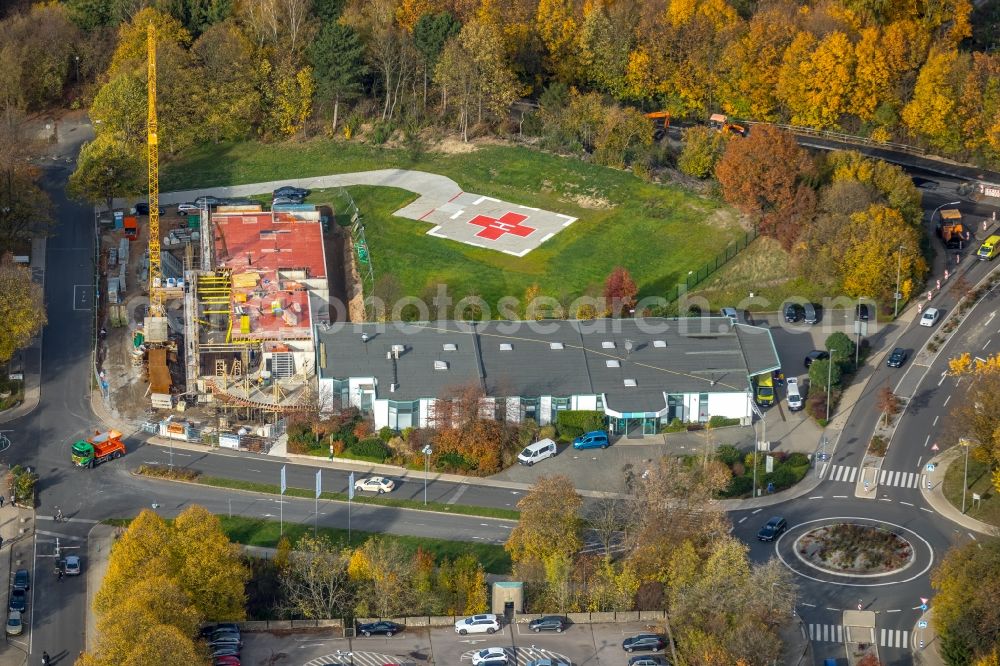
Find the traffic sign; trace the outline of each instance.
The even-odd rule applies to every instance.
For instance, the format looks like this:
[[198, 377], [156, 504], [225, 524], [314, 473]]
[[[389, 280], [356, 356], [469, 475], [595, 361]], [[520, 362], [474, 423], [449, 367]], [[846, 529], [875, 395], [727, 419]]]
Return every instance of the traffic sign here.
[[922, 604], [926, 605], [929, 601], [929, 598], [920, 598], [921, 604]]
[[935, 471], [936, 467], [936, 463], [928, 463], [926, 466], [926, 471], [931, 472]]
[[926, 612], [928, 609], [928, 605], [925, 603], [920, 606], [920, 610]]
[[927, 620], [922, 620], [918, 622], [918, 628], [927, 628], [928, 624]]
[[936, 443], [932, 445], [931, 450], [934, 451], [938, 451], [939, 449], [938, 445]]

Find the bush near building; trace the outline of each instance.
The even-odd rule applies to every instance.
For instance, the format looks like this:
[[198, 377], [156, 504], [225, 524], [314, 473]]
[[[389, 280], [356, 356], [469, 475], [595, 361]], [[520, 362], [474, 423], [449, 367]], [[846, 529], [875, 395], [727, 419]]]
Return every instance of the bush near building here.
[[563, 441], [569, 441], [587, 432], [605, 429], [605, 416], [603, 412], [594, 410], [567, 410], [557, 412], [556, 426], [559, 439]]
[[[804, 454], [796, 452], [789, 454], [781, 451], [768, 454], [757, 453], [757, 488], [766, 490], [769, 484], [773, 484], [773, 491], [784, 490], [799, 482], [808, 472], [810, 465], [809, 458]], [[733, 474], [728, 486], [719, 493], [719, 497], [730, 498], [749, 496], [753, 489], [754, 456], [752, 452], [745, 454], [735, 447], [730, 445], [720, 446], [716, 454], [716, 459], [727, 465]], [[766, 458], [769, 454], [774, 460], [772, 472], [766, 472]]]

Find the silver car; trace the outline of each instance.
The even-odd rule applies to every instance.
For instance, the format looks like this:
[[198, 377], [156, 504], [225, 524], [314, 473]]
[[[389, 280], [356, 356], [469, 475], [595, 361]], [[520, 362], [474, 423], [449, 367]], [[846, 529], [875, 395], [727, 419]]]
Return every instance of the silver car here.
[[485, 633], [492, 634], [500, 629], [500, 623], [497, 616], [493, 614], [481, 614], [462, 619], [455, 622], [455, 632], [461, 635], [465, 635], [475, 633]]

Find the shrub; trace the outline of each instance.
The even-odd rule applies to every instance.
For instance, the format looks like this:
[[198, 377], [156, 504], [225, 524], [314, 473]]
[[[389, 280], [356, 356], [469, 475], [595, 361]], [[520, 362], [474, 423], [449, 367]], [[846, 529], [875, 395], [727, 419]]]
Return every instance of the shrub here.
[[794, 467], [798, 467], [804, 465], [808, 466], [810, 464], [808, 456], [806, 454], [799, 452], [793, 452], [788, 457], [784, 463]]
[[570, 441], [580, 436], [586, 432], [582, 429], [574, 426], [560, 426], [558, 429], [558, 438], [562, 441]]
[[684, 431], [686, 428], [685, 424], [678, 418], [675, 417], [668, 425], [661, 427], [661, 433], [668, 433]]
[[603, 429], [605, 424], [605, 416], [603, 412], [594, 410], [568, 410], [558, 412], [556, 422], [557, 428], [560, 436], [565, 438], [568, 433], [564, 430], [569, 429], [577, 432], [571, 436], [575, 437], [585, 432]]
[[152, 465], [142, 464], [136, 471], [137, 474], [153, 477], [187, 481], [195, 481], [202, 472], [192, 469], [175, 467], [172, 469], [166, 465]]
[[383, 426], [377, 433], [378, 437], [382, 442], [387, 444], [394, 435], [394, 431], [387, 426]]
[[407, 427], [402, 430], [401, 435], [404, 441], [408, 442], [411, 434], [415, 429], [412, 427]]
[[789, 465], [781, 465], [772, 472], [764, 476], [763, 484], [765, 489], [769, 483], [773, 484], [775, 490], [780, 490], [793, 486], [799, 479]]
[[729, 444], [718, 447], [716, 454], [717, 459], [731, 468], [742, 460], [743, 456], [742, 452], [734, 446]]
[[376, 438], [368, 438], [359, 441], [350, 447], [350, 451], [353, 455], [376, 459], [380, 462], [385, 460], [391, 453], [385, 443]]
[[342, 455], [345, 449], [345, 444], [343, 440], [336, 439], [331, 441], [332, 450], [334, 455], [337, 456]]
[[438, 471], [451, 472], [468, 472], [474, 469], [475, 465], [460, 454], [454, 451], [450, 451], [438, 456], [435, 467]]
[[869, 446], [869, 454], [876, 456], [884, 456], [887, 450], [889, 442], [884, 436], [876, 435], [872, 437]]
[[394, 132], [394, 124], [390, 121], [383, 121], [379, 120], [374, 125], [370, 137], [370, 141], [372, 145], [383, 145], [391, 138]]
[[752, 493], [753, 481], [752, 477], [746, 476], [733, 476], [731, 479], [727, 488], [722, 491], [721, 495], [724, 497], [738, 497]]
[[557, 430], [555, 426], [551, 425], [547, 425], [540, 428], [537, 435], [537, 439], [556, 439], [557, 434]]
[[741, 420], [738, 418], [730, 418], [718, 415], [714, 416], [711, 416], [708, 422], [708, 427], [713, 428], [732, 426], [740, 425]]

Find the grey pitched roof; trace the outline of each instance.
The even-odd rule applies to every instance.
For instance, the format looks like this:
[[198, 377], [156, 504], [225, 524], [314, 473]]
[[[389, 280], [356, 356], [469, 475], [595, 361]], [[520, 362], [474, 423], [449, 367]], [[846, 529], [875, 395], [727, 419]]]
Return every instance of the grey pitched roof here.
[[[604, 394], [608, 408], [624, 412], [657, 411], [666, 407], [666, 393], [742, 392], [747, 389], [747, 376], [776, 369], [780, 365], [769, 330], [745, 325], [732, 326], [725, 317], [688, 319], [548, 320], [537, 322], [435, 322], [415, 324], [349, 324], [318, 330], [321, 347], [320, 377], [341, 378], [371, 376], [378, 378], [378, 396], [406, 400], [435, 396], [450, 389], [475, 382], [489, 395], [535, 397]], [[394, 345], [404, 346], [398, 361], [390, 357]], [[447, 361], [447, 370], [434, 370], [434, 361]], [[444, 351], [445, 344], [455, 344], [455, 351]], [[389, 384], [399, 385], [390, 396]], [[363, 343], [362, 332], [371, 337]]]

